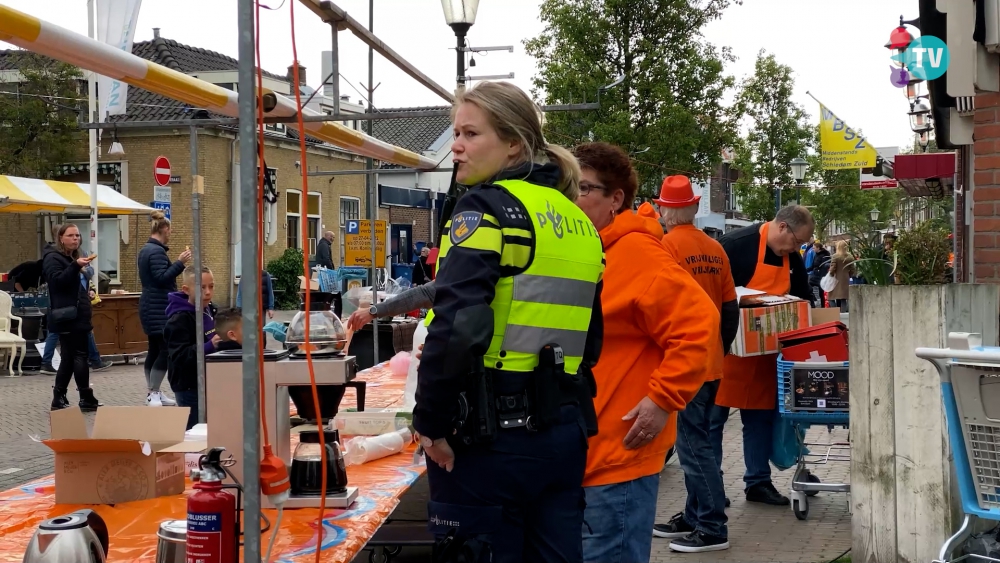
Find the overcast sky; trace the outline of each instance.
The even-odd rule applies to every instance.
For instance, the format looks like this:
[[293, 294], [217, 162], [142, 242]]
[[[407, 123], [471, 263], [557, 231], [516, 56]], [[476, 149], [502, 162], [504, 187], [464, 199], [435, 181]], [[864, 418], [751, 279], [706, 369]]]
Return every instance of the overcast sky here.
[[[852, 127], [861, 130], [875, 147], [911, 144], [907, 116], [908, 106], [903, 92], [889, 83], [889, 52], [883, 47], [902, 13], [908, 20], [918, 16], [917, 0], [745, 0], [743, 6], [732, 6], [721, 20], [711, 24], [706, 33], [709, 42], [731, 47], [738, 60], [727, 70], [740, 79], [752, 71], [757, 52], [762, 48], [775, 54], [779, 62], [791, 66], [796, 74], [796, 101], [805, 107], [815, 124], [819, 107], [804, 92], [809, 91]], [[383, 41], [440, 84], [453, 89], [455, 70], [454, 34], [445, 24], [439, 0], [375, 0], [374, 31]], [[158, 26], [163, 37], [233, 56], [237, 55], [236, 3], [232, 0], [143, 0], [135, 41], [148, 40]], [[514, 82], [527, 89], [535, 70], [534, 61], [524, 53], [522, 40], [536, 36], [543, 28], [538, 18], [538, 0], [481, 0], [477, 22], [468, 35], [472, 46], [514, 45], [514, 53], [494, 52], [476, 58], [477, 66], [468, 74], [483, 75], [515, 73]], [[375, 107], [442, 105], [442, 100], [375, 54]], [[261, 21], [263, 67], [281, 75], [292, 61], [289, 4], [298, 0], [263, 0], [278, 11], [265, 11]], [[301, 4], [295, 4], [298, 56], [307, 70], [308, 84], [318, 86], [322, 80], [320, 53], [330, 45], [330, 29]], [[47, 20], [80, 33], [87, 34], [86, 0], [0, 0], [4, 4]], [[367, 80], [367, 47], [347, 31], [340, 34], [342, 91], [356, 101]], [[368, 0], [334, 0], [362, 24], [368, 21]]]

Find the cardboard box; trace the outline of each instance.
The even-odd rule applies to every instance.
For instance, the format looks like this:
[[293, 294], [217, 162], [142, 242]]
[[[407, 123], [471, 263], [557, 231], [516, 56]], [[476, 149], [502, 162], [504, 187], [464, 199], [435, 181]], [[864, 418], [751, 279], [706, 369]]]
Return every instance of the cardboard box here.
[[185, 453], [204, 450], [204, 442], [183, 442], [189, 408], [103, 407], [97, 412], [92, 435], [88, 435], [86, 421], [78, 407], [51, 412], [51, 438], [42, 442], [55, 452], [55, 500], [57, 504], [114, 504], [183, 493], [185, 489]]
[[828, 323], [830, 322], [841, 321], [841, 313], [839, 308], [814, 308], [811, 312], [811, 326], [816, 326]]
[[778, 334], [791, 330], [808, 327], [810, 322], [810, 306], [809, 302], [790, 295], [779, 296], [749, 293], [743, 288], [738, 288], [740, 311], [740, 319], [739, 328], [731, 350], [732, 355], [743, 357], [751, 357], [777, 353], [779, 349]]

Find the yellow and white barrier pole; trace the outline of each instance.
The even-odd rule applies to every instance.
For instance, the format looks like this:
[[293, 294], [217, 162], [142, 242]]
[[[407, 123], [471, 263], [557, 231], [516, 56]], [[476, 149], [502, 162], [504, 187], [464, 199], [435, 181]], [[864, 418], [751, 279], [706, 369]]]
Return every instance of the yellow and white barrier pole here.
[[[0, 40], [7, 42], [30, 51], [50, 57], [212, 112], [234, 118], [238, 116], [238, 93], [173, 70], [30, 15], [0, 4]], [[437, 167], [436, 161], [403, 148], [385, 142], [335, 122], [306, 122], [303, 133], [360, 155], [400, 165], [429, 170]], [[268, 113], [275, 116], [290, 117], [295, 115], [295, 101], [278, 93], [268, 91], [264, 95], [273, 96], [274, 106]], [[302, 115], [322, 115], [305, 108]], [[288, 128], [298, 129], [297, 123], [287, 123]]]

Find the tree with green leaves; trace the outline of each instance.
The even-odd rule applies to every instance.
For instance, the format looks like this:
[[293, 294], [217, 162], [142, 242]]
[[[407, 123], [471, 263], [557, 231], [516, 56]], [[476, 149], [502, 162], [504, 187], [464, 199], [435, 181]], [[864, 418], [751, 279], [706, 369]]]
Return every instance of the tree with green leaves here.
[[[777, 62], [774, 56], [762, 50], [757, 57], [754, 73], [743, 81], [731, 110], [735, 119], [747, 133], [736, 142], [734, 167], [742, 172], [735, 186], [742, 210], [751, 220], [760, 221], [772, 219], [776, 211], [776, 199], [779, 189], [793, 187], [794, 183], [789, 164], [793, 158], [806, 156], [814, 135], [814, 129], [808, 124], [805, 110], [793, 101], [794, 81], [791, 68]], [[785, 195], [794, 193], [786, 190]]]
[[5, 84], [0, 92], [0, 121], [4, 126], [0, 141], [0, 174], [47, 179], [58, 165], [75, 160], [78, 156], [80, 141], [85, 137], [78, 126], [78, 118], [83, 108], [76, 100], [80, 97], [79, 81], [82, 77], [77, 67], [26, 51], [8, 52], [12, 68], [17, 68], [21, 78], [20, 82]]
[[[533, 96], [549, 104], [600, 101], [601, 109], [588, 112], [561, 112], [546, 115], [546, 132], [552, 142], [569, 145], [596, 139], [618, 145], [631, 154], [642, 153], [635, 163], [643, 196], [657, 193], [664, 174], [686, 174], [694, 177], [705, 176], [721, 158], [721, 150], [730, 145], [735, 135], [722, 103], [723, 96], [735, 83], [724, 71], [724, 62], [733, 58], [727, 49], [719, 49], [705, 40], [702, 31], [708, 23], [720, 17], [725, 7], [743, 0], [646, 0], [542, 0], [539, 14], [546, 27], [542, 34], [525, 42], [526, 52], [537, 60], [539, 72], [534, 81]], [[598, 95], [599, 89], [620, 79], [622, 83]]]
[[[860, 190], [860, 169], [822, 170], [822, 156], [820, 152], [813, 152], [807, 158], [810, 164], [806, 180], [809, 187], [802, 190], [802, 204], [808, 206], [816, 222], [816, 234], [821, 237], [834, 222], [840, 224], [849, 232], [863, 232], [869, 228], [870, 215], [872, 208], [878, 208], [882, 218], [892, 217], [899, 195], [899, 190]], [[812, 146], [820, 147], [818, 125], [814, 130]]]

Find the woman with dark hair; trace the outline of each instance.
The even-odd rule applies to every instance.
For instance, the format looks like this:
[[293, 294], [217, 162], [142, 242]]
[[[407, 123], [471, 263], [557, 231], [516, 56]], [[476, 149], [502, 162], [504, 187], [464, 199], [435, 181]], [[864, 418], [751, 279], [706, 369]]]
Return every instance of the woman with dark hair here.
[[631, 208], [638, 187], [637, 176], [627, 155], [618, 147], [604, 143], [587, 143], [573, 149], [582, 169], [578, 206], [585, 211], [602, 237], [606, 258], [601, 304], [604, 325], [602, 353], [593, 371], [597, 386], [595, 405], [600, 433], [590, 438], [584, 485], [586, 496], [585, 525], [583, 529], [584, 562], [649, 561], [660, 473], [676, 435], [676, 414], [697, 394], [707, 376], [707, 357], [720, 340], [718, 309], [690, 274], [679, 266], [660, 242], [664, 232], [656, 218], [636, 214]]
[[148, 388], [146, 402], [147, 406], [175, 406], [175, 402], [160, 392], [160, 386], [167, 372], [168, 354], [163, 335], [163, 331], [167, 320], [166, 312], [169, 294], [177, 291], [176, 279], [182, 272], [191, 259], [191, 251], [187, 249], [179, 255], [177, 261], [171, 263], [167, 254], [171, 230], [171, 223], [162, 212], [157, 210], [151, 213], [151, 236], [138, 254], [138, 269], [142, 290], [139, 310], [142, 327], [148, 338], [148, 352], [143, 366]]
[[88, 289], [80, 272], [97, 256], [81, 257], [80, 251], [81, 237], [78, 227], [72, 224], [65, 224], [57, 232], [55, 244], [45, 250], [43, 257], [43, 273], [48, 285], [50, 305], [49, 330], [59, 334], [62, 359], [55, 379], [51, 409], [56, 410], [68, 407], [67, 390], [70, 379], [75, 378], [80, 398], [79, 406], [82, 411], [91, 412], [101, 406], [89, 385], [89, 371], [88, 354], [89, 336], [92, 330], [92, 311]]

